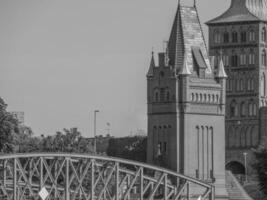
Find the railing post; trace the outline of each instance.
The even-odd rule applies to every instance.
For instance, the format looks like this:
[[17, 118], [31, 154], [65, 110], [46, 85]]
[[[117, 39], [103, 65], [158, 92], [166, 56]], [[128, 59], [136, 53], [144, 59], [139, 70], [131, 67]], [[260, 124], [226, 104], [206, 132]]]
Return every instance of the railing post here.
[[17, 162], [16, 158], [14, 158], [13, 169], [13, 200], [17, 200]]
[[167, 178], [167, 174], [165, 174], [164, 181], [164, 200], [167, 200], [167, 194], [168, 196], [167, 191], [168, 193], [167, 189], [168, 179]]
[[40, 160], [40, 191], [42, 189], [43, 185], [43, 157], [41, 157]]
[[4, 181], [3, 179], [4, 188], [6, 188], [6, 175], [7, 165], [7, 161], [5, 158], [3, 162], [3, 166], [4, 172], [3, 170], [3, 175]]
[[116, 173], [115, 188], [116, 192], [115, 190], [115, 200], [119, 200], [119, 181], [120, 183], [119, 176], [119, 163], [116, 162], [115, 164], [116, 166], [116, 172], [114, 173]]
[[92, 162], [91, 166], [92, 164], [91, 169], [91, 200], [95, 199], [94, 198], [94, 188], [95, 190], [94, 185], [94, 173], [95, 175], [94, 168], [94, 163], [95, 161], [96, 160], [92, 159]]
[[215, 186], [212, 186], [211, 189], [211, 196], [210, 194], [211, 198], [209, 199], [214, 200], [215, 200]]
[[141, 167], [140, 172], [140, 200], [143, 200], [143, 189], [144, 191], [143, 184], [143, 167]]
[[186, 199], [190, 200], [191, 199], [190, 196], [190, 182], [188, 182], [187, 185], [187, 196], [188, 198]]
[[69, 163], [70, 159], [68, 157], [64, 158], [66, 159], [65, 162], [66, 162], [65, 165], [66, 168], [65, 171], [66, 169], [65, 174], [65, 180], [66, 178], [65, 183], [65, 200], [69, 200], [70, 195], [69, 190]]

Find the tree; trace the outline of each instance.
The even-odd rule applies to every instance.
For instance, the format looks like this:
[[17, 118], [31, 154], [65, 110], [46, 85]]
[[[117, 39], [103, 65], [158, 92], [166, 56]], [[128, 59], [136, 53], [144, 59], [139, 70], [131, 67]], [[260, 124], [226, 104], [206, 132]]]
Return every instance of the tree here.
[[260, 189], [266, 196], [267, 194], [267, 147], [263, 148], [262, 148], [256, 151], [255, 154], [258, 161], [257, 162], [255, 165], [258, 173], [259, 183]]
[[17, 120], [13, 118], [13, 117], [10, 113], [6, 111], [7, 105], [1, 97], [0, 100], [0, 152], [9, 153], [7, 152], [12, 152], [14, 149], [13, 141], [13, 137], [18, 134], [19, 130], [18, 128], [18, 124]]
[[134, 136], [136, 137], [115, 138], [110, 138], [109, 143], [107, 151], [108, 156], [124, 158], [125, 159], [133, 160], [141, 162], [146, 162], [146, 156], [147, 138], [145, 137], [139, 136]]

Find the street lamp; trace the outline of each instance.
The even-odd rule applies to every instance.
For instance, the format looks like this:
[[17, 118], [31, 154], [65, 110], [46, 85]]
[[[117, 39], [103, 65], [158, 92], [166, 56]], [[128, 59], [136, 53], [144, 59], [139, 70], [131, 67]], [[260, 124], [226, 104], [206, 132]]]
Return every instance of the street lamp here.
[[247, 152], [245, 152], [243, 153], [244, 157], [245, 171], [245, 182], [247, 183], [248, 182], [247, 171]]
[[94, 153], [96, 154], [97, 153], [96, 142], [96, 115], [99, 111], [100, 110], [95, 110], [94, 113]]

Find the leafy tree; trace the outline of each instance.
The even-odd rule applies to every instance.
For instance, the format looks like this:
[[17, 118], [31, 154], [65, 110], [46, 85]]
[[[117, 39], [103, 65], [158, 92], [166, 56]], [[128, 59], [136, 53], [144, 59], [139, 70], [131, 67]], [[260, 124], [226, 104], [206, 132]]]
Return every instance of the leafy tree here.
[[73, 128], [69, 129], [63, 129], [63, 132], [58, 131], [55, 135], [45, 137], [43, 136], [40, 142], [39, 149], [39, 151], [44, 152], [61, 152], [82, 153], [92, 153], [93, 149], [89, 142], [88, 142], [86, 138], [83, 138], [77, 128]]
[[263, 148], [262, 148], [256, 151], [255, 154], [258, 161], [255, 165], [258, 173], [259, 182], [260, 189], [266, 196], [267, 194], [267, 147]]
[[18, 128], [18, 124], [17, 120], [13, 118], [13, 117], [10, 113], [6, 111], [7, 105], [1, 97], [0, 99], [0, 152], [9, 153], [7, 152], [12, 152], [14, 149], [13, 141], [13, 137], [19, 132]]
[[136, 137], [115, 138], [111, 138], [109, 141], [109, 145], [107, 151], [108, 156], [124, 158], [125, 159], [133, 160], [142, 162], [146, 162], [146, 153], [147, 141], [146, 137], [138, 136], [134, 136]]

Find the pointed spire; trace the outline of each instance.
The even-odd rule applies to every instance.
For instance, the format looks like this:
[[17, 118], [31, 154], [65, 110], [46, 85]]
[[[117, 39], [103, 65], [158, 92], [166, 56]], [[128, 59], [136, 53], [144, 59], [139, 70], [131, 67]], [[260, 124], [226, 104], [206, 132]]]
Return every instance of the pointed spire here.
[[184, 57], [184, 61], [183, 66], [179, 74], [180, 75], [190, 75], [191, 73], [188, 67], [187, 60], [187, 54], [185, 53]]
[[220, 64], [219, 62], [219, 67], [218, 71], [217, 78], [227, 78], [227, 75], [225, 71], [223, 62], [222, 57], [221, 55]]
[[148, 77], [150, 77], [154, 75], [153, 71], [154, 72], [155, 63], [154, 56], [154, 52], [152, 49], [152, 51], [151, 55], [152, 53], [151, 58], [149, 70], [147, 74]]
[[196, 0], [194, 0], [194, 7], [196, 7]]

